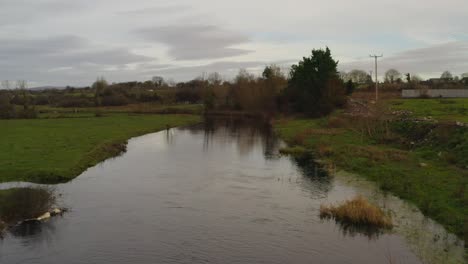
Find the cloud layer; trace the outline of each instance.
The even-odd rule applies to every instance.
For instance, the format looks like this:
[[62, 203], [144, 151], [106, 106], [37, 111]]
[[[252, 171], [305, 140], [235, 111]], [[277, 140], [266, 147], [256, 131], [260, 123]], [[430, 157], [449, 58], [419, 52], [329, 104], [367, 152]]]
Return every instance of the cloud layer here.
[[0, 11], [0, 80], [28, 79], [33, 85], [88, 85], [98, 76], [104, 75], [110, 81], [141, 80], [150, 79], [152, 75], [163, 75], [180, 80], [187, 80], [208, 71], [218, 71], [229, 79], [241, 67], [257, 71], [267, 63], [281, 61], [294, 62], [309, 54], [312, 48], [330, 47], [342, 70], [357, 68], [367, 71], [373, 69], [373, 61], [368, 57], [369, 53], [383, 53], [384, 57], [380, 62], [382, 72], [389, 68], [396, 68], [403, 72], [412, 72], [426, 77], [437, 76], [446, 69], [458, 74], [468, 71], [468, 29], [465, 25], [468, 18], [468, 4], [467, 0], [426, 1], [422, 4], [416, 1], [396, 0], [356, 0], [351, 2], [307, 0], [276, 1], [266, 0], [249, 1], [181, 0], [166, 1], [154, 0], [119, 1], [111, 0], [2, 0]]
[[178, 60], [190, 60], [213, 59], [238, 56], [249, 53], [250, 51], [232, 47], [236, 45], [248, 42], [248, 38], [246, 36], [210, 25], [170, 25], [172, 26], [157, 27], [138, 30], [137, 34], [147, 41], [165, 43], [169, 48], [169, 55]]
[[[447, 70], [459, 74], [464, 72], [468, 72], [468, 42], [464, 41], [456, 41], [422, 48], [406, 50], [392, 55], [386, 56], [379, 60], [380, 74], [381, 75], [387, 70], [393, 68], [397, 69], [402, 72], [405, 72], [422, 74], [428, 77], [433, 76], [438, 77], [443, 71]], [[362, 60], [345, 63], [341, 65], [341, 70], [350, 70], [355, 68], [362, 69], [372, 70], [374, 64], [373, 59], [369, 58], [366, 60]]]

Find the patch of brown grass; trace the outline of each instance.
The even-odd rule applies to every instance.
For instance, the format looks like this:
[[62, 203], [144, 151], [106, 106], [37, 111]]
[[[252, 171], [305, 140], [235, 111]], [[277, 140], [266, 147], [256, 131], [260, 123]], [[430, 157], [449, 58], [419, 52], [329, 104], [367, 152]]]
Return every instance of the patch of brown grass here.
[[370, 203], [364, 198], [362, 196], [358, 196], [351, 200], [348, 200], [344, 203], [340, 205], [336, 206], [330, 205], [329, 206], [321, 205], [320, 210], [320, 218], [334, 218], [339, 221], [359, 225], [364, 225], [382, 228], [390, 228], [393, 226], [391, 218], [382, 210], [376, 206]]
[[354, 155], [367, 158], [368, 159], [376, 162], [387, 161], [403, 161], [408, 159], [408, 153], [405, 151], [394, 149], [382, 149], [378, 147], [372, 146], [357, 146], [351, 145], [346, 149], [350, 153], [354, 153]]
[[327, 121], [327, 127], [330, 128], [345, 128], [349, 126], [350, 119], [345, 116], [331, 116]]
[[333, 154], [333, 149], [330, 145], [321, 143], [319, 143], [318, 145], [317, 143], [316, 149], [318, 154], [323, 157], [327, 157]]
[[337, 135], [343, 133], [344, 131], [343, 129], [335, 128], [328, 128], [320, 129], [313, 128], [309, 129], [306, 129], [298, 133], [293, 137], [292, 142], [293, 143], [297, 145], [304, 145], [306, 140], [310, 137], [314, 135], [330, 135], [328, 136]]

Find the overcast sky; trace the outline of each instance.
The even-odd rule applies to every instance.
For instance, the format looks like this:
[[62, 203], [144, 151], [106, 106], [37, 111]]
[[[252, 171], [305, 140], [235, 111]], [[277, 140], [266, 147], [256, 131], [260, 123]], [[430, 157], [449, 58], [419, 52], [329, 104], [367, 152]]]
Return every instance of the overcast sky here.
[[125, 0], [0, 0], [0, 80], [27, 79], [30, 86], [54, 85], [89, 85], [100, 75], [112, 82], [138, 80], [147, 80], [156, 75], [179, 81], [195, 78], [204, 72], [218, 71], [228, 80], [242, 67], [256, 73], [267, 64], [274, 63], [286, 67], [309, 55], [312, 48], [330, 48], [334, 57], [340, 61], [339, 68], [344, 71], [356, 68], [368, 71], [373, 70], [373, 63], [368, 54], [383, 54], [384, 58], [380, 62], [381, 72], [393, 67], [403, 72], [411, 72], [425, 77], [438, 76], [446, 69], [457, 75], [468, 71], [468, 0], [462, 0], [380, 0], [328, 1], [308, 0], [238, 0], [234, 1], [212, 0]]

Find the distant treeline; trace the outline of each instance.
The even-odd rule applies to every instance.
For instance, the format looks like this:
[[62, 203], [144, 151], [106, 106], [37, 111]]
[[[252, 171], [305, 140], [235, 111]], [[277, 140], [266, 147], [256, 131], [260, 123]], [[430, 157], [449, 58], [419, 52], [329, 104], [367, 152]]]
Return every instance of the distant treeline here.
[[281, 112], [290, 113], [300, 113], [312, 116], [317, 116], [330, 113], [334, 108], [342, 106], [345, 102], [346, 94], [352, 93], [356, 86], [352, 79], [345, 81], [337, 70], [338, 62], [333, 59], [330, 50], [326, 49], [313, 50], [309, 57], [305, 57], [295, 65], [286, 74], [276, 65], [267, 65], [260, 76], [255, 76], [242, 68], [233, 80], [229, 81], [223, 80], [218, 73], [208, 74], [190, 81], [173, 84], [166, 83], [161, 77], [157, 77], [150, 81], [142, 82], [129, 82], [108, 84], [104, 78], [100, 78], [89, 87], [83, 88], [68, 87], [61, 90], [56, 89], [39, 91], [25, 89], [25, 85], [16, 89], [0, 90], [0, 118], [29, 118], [34, 117], [35, 107], [39, 105], [47, 105], [55, 107], [70, 107], [74, 108], [85, 107], [116, 106], [143, 103], [176, 104], [204, 104], [206, 111], [240, 111], [273, 114]]

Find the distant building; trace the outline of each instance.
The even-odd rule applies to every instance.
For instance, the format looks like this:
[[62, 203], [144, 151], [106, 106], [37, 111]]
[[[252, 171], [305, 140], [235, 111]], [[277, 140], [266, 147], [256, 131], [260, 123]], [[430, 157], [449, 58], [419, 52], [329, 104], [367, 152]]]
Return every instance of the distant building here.
[[468, 89], [403, 89], [402, 92], [402, 98], [468, 98]]

